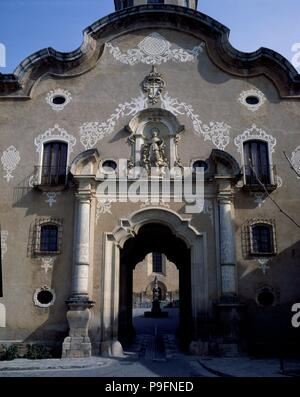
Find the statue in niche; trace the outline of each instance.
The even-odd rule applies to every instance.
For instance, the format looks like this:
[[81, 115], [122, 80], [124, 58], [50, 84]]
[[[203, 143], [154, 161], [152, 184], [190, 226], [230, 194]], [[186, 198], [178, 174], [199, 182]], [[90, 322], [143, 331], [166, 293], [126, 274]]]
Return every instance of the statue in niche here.
[[149, 143], [143, 145], [142, 152], [142, 164], [149, 172], [152, 166], [153, 167], [161, 169], [165, 168], [168, 164], [165, 152], [165, 144], [163, 139], [159, 138], [159, 130], [155, 128], [152, 130], [151, 139]]

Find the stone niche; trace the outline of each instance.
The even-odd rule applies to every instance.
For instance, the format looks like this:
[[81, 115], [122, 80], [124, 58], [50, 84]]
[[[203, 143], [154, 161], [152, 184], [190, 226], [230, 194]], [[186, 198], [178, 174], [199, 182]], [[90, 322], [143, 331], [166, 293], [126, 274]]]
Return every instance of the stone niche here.
[[184, 131], [184, 126], [180, 125], [176, 117], [168, 111], [158, 108], [153, 108], [141, 111], [132, 119], [126, 128], [130, 134], [128, 141], [132, 148], [131, 153], [131, 157], [128, 163], [129, 170], [135, 167], [139, 167], [143, 168], [149, 172], [151, 168], [158, 168], [162, 170], [168, 169], [172, 170], [176, 166], [182, 168], [178, 147], [181, 137], [181, 135]]

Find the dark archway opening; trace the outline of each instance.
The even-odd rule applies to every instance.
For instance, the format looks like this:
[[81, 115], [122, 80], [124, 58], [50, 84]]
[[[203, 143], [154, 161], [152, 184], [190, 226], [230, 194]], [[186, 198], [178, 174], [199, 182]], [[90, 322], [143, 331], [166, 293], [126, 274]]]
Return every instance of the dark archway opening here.
[[148, 253], [155, 252], [160, 252], [176, 265], [179, 271], [179, 294], [180, 298], [179, 305], [179, 324], [176, 333], [182, 349], [187, 349], [191, 340], [192, 334], [192, 330], [191, 287], [191, 255], [190, 250], [182, 239], [176, 237], [168, 227], [164, 225], [156, 223], [152, 223], [141, 227], [136, 237], [129, 239], [125, 244], [120, 253], [120, 294], [119, 329], [119, 339], [122, 344], [127, 346], [133, 342], [136, 332], [133, 326], [132, 311], [133, 303], [132, 299], [133, 283], [133, 270], [137, 264], [143, 260]]

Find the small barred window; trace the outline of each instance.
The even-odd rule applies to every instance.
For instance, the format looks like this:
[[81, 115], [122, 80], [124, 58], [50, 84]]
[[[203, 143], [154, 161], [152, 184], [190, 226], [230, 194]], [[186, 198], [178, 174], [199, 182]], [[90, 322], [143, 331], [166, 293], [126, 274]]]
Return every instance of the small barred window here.
[[45, 225], [41, 227], [40, 250], [42, 252], [57, 252], [58, 250], [58, 226], [54, 225]]

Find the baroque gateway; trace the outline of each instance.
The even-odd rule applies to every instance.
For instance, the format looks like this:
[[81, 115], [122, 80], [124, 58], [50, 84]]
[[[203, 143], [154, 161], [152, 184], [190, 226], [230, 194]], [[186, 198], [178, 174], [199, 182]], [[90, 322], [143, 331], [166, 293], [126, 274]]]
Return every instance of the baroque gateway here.
[[[96, 22], [85, 30], [83, 46], [71, 53], [61, 53], [49, 48], [38, 52], [25, 59], [12, 75], [0, 75], [1, 217], [2, 276], [0, 282], [0, 344], [41, 344], [59, 349], [63, 357], [87, 357], [91, 355], [119, 355], [134, 336], [132, 318], [133, 296], [139, 297], [139, 290], [133, 287], [133, 278], [138, 279], [144, 272], [135, 270], [137, 264], [162, 256], [170, 274], [169, 282], [179, 300], [179, 325], [177, 335], [184, 349], [195, 354], [217, 354], [299, 352], [299, 331], [291, 326], [291, 306], [300, 299], [300, 231], [298, 226], [282, 214], [273, 201], [300, 223], [299, 184], [296, 173], [300, 173], [300, 77], [288, 61], [273, 51], [264, 48], [248, 55], [232, 48], [228, 39], [230, 30], [197, 10], [197, 1], [172, 0], [168, 1], [115, 0], [116, 12]], [[202, 184], [203, 191], [195, 206], [179, 189], [188, 169], [194, 190]], [[149, 185], [160, 185], [150, 197], [147, 193]], [[129, 190], [139, 192], [133, 200], [127, 194]], [[168, 180], [170, 190], [160, 188]], [[178, 278], [178, 290], [171, 282]], [[143, 181], [137, 178], [144, 171]]]

